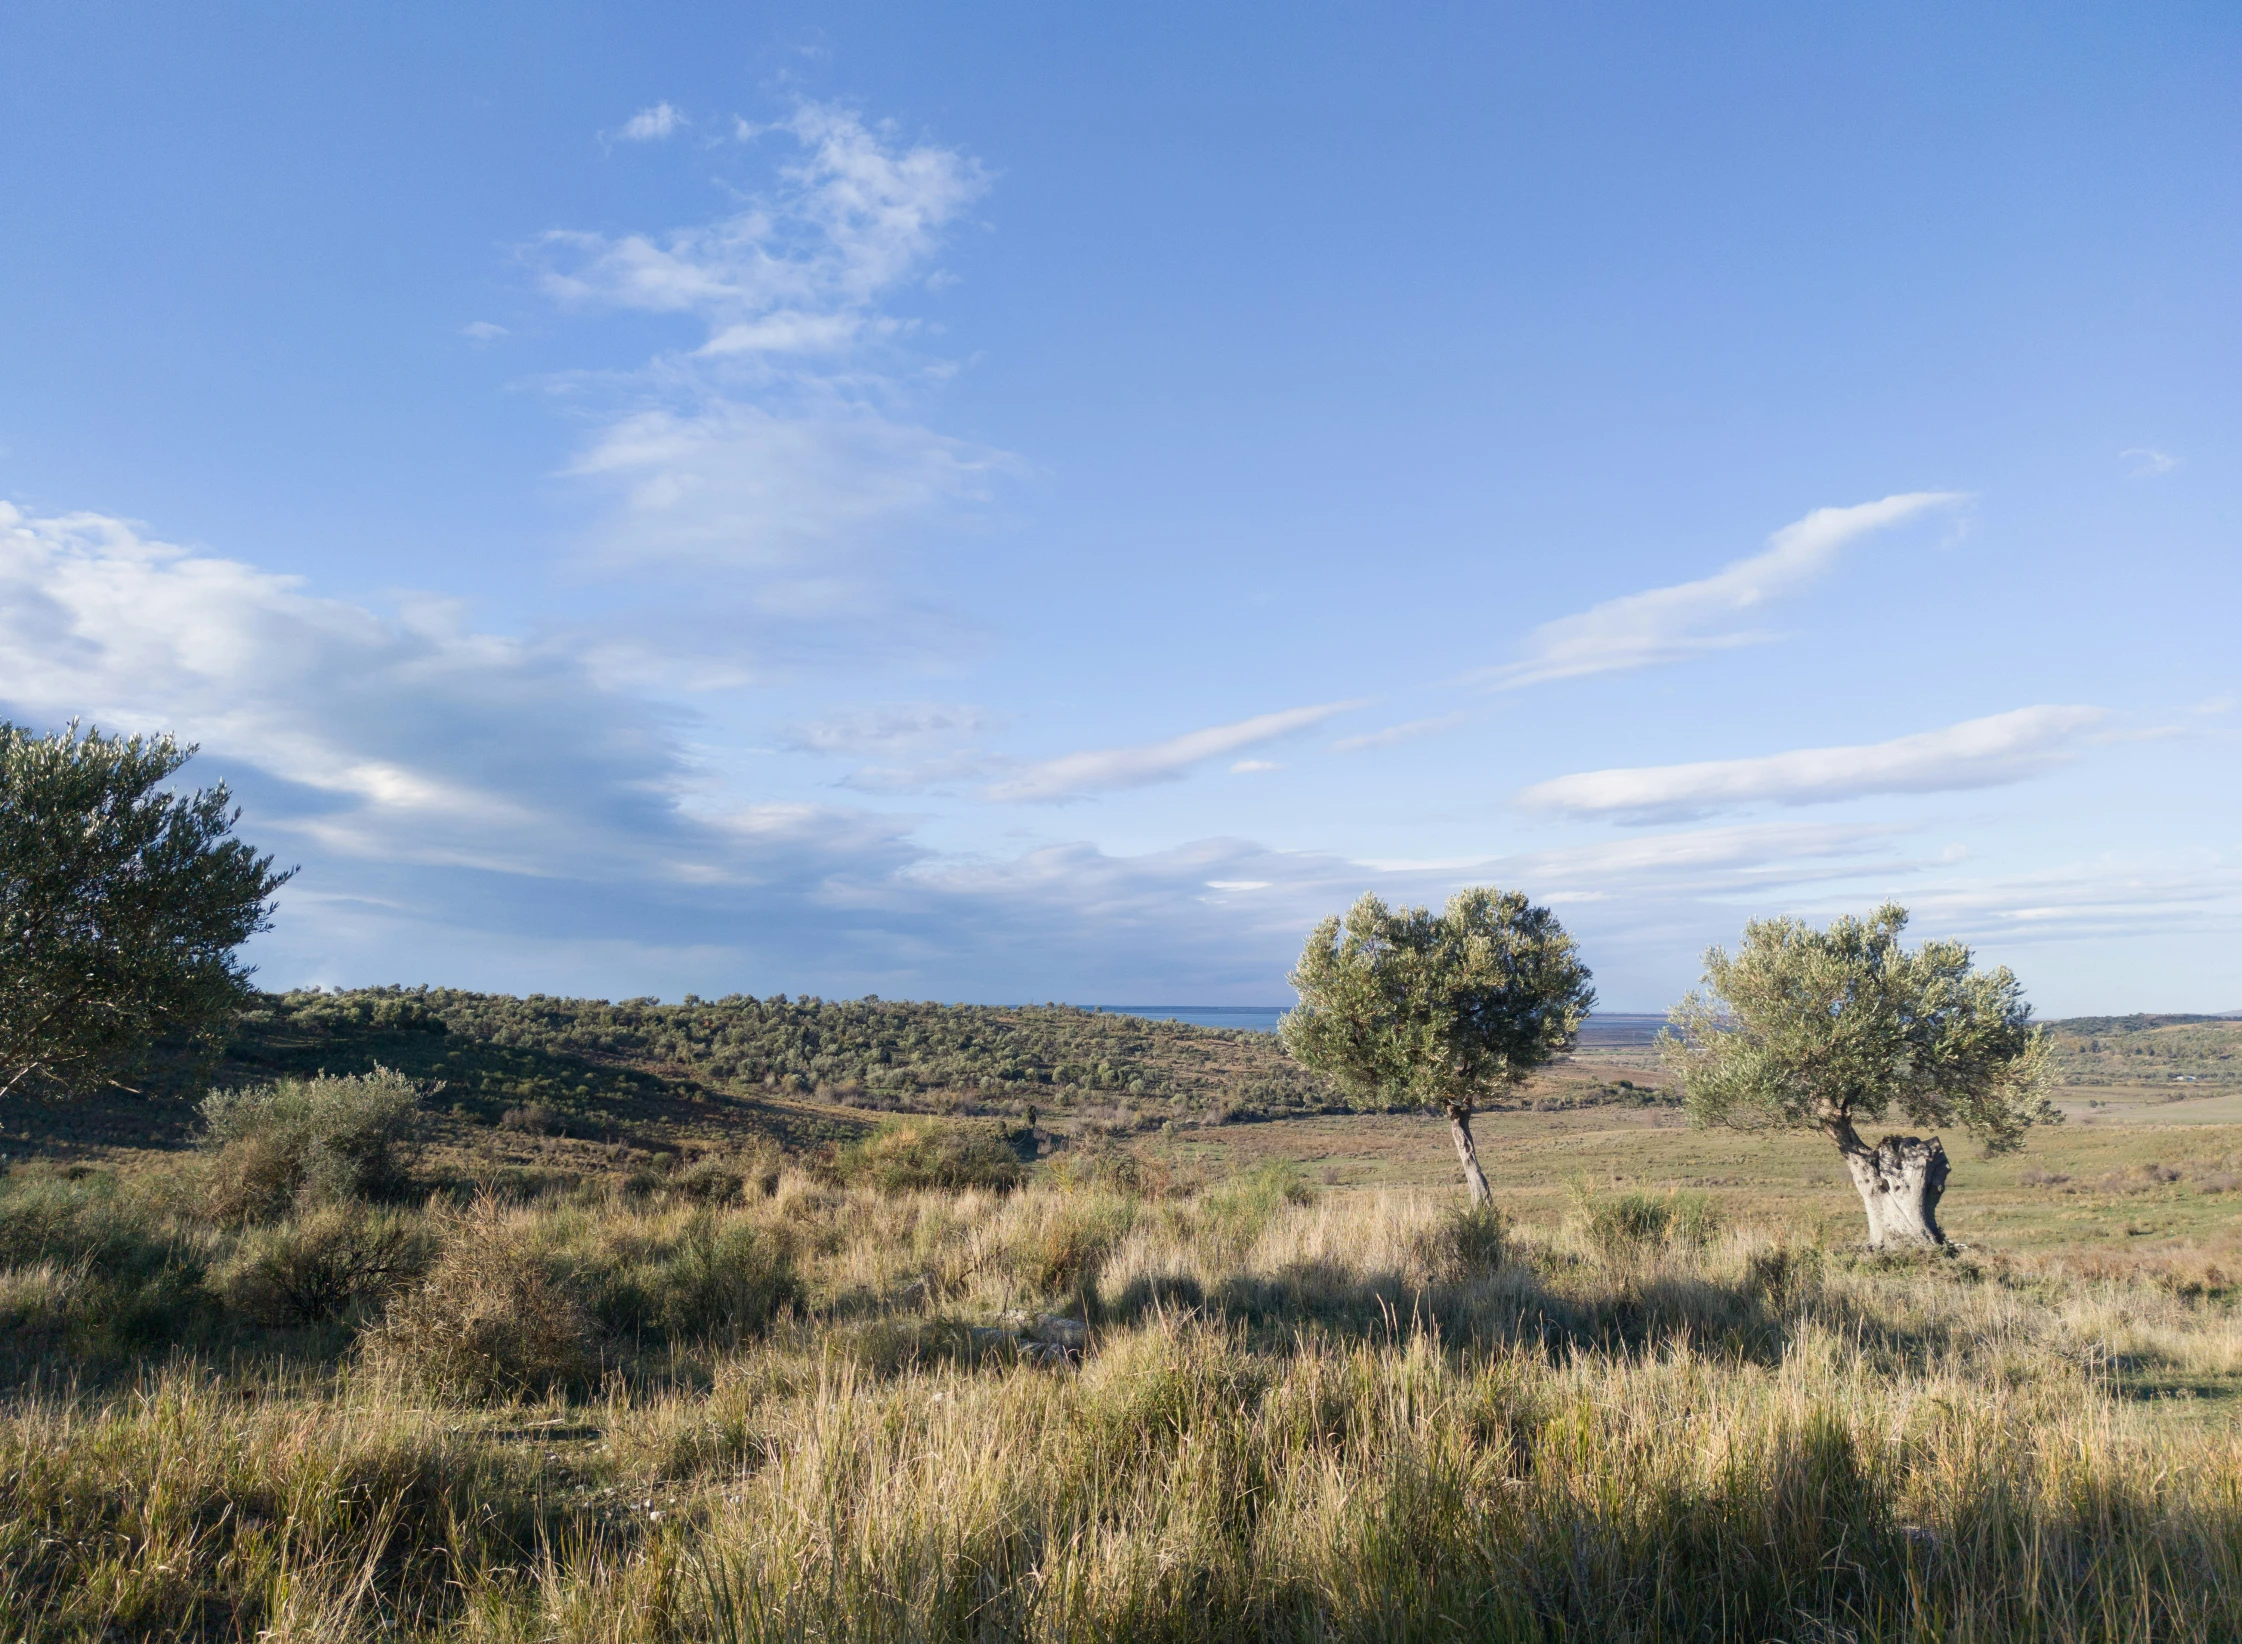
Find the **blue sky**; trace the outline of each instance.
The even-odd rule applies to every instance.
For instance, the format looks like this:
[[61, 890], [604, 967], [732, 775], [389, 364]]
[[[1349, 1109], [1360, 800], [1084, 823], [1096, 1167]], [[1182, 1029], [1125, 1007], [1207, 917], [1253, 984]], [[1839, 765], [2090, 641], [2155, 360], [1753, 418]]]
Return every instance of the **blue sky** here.
[[2043, 1012], [2242, 1007], [2237, 503], [2242, 501], [2242, 17], [2221, 6], [1224, 7], [362, 6], [22, 4], [0, 17], [0, 714], [179, 731], [243, 800], [245, 834], [303, 869], [254, 955], [267, 984], [408, 981], [613, 996], [778, 991], [988, 1000], [1275, 1002], [1306, 926], [1368, 889], [1409, 902], [1492, 881], [1550, 900], [1582, 939], [1608, 1009], [1663, 1009], [1749, 916], [1859, 911], [1890, 895], [2019, 972]]

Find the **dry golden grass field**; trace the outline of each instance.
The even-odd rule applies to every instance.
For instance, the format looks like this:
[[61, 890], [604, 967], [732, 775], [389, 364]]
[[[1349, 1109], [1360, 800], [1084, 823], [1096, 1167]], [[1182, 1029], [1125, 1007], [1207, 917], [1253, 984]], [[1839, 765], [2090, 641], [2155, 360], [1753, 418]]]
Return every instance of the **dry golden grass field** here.
[[[1182, 1124], [1083, 1088], [1043, 1109], [904, 1118], [810, 1093], [588, 1061], [570, 1079], [636, 1081], [598, 1127], [488, 1113], [435, 1096], [406, 1137], [364, 1148], [345, 1134], [381, 1082], [313, 1081], [304, 1102], [195, 1145], [179, 1112], [123, 1103], [11, 1122], [0, 1221], [0, 1639], [782, 1639], [2225, 1640], [2242, 1638], [2242, 1135], [2221, 1089], [2171, 1100], [2166, 1077], [2065, 1086], [2069, 1122], [1990, 1162], [1959, 1142], [1943, 1213], [1958, 1255], [1879, 1259], [1858, 1249], [1860, 1209], [1836, 1159], [1814, 1140], [1687, 1129], [1641, 1048], [1585, 1052], [1479, 1127], [1500, 1214], [1466, 1216], [1443, 1123], [1401, 1113]], [[559, 1078], [506, 1046], [505, 1079]], [[1218, 1041], [1204, 1066], [1261, 1054]]]

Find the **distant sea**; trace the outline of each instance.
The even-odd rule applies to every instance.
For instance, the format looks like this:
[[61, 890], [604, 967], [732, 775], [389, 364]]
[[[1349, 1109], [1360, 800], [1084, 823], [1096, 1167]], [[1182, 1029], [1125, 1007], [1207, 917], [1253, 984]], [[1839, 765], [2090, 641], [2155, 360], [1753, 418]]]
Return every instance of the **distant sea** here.
[[1100, 1012], [1176, 1021], [1196, 1026], [1275, 1033], [1279, 1019], [1290, 1006], [1131, 1006], [1108, 1005], [1092, 1007]]
[[[1102, 1012], [1181, 1022], [1197, 1026], [1273, 1033], [1288, 1006], [1131, 1006], [1109, 1005], [1092, 1007]], [[1582, 1028], [1581, 1043], [1590, 1048], [1646, 1047], [1654, 1042], [1657, 1031], [1667, 1023], [1664, 1014], [1604, 1012], [1592, 1017]]]

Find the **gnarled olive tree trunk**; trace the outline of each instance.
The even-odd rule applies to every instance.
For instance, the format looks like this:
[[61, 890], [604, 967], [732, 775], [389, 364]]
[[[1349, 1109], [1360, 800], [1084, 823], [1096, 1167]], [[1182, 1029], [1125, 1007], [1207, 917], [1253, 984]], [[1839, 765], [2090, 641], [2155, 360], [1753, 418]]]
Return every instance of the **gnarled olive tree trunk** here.
[[1468, 1103], [1449, 1104], [1446, 1109], [1451, 1125], [1452, 1138], [1461, 1162], [1472, 1205], [1475, 1209], [1491, 1202], [1491, 1190], [1478, 1161], [1470, 1123], [1474, 1108]]
[[1950, 1171], [1941, 1140], [1889, 1135], [1871, 1148], [1846, 1119], [1828, 1125], [1865, 1206], [1871, 1249], [1944, 1247], [1947, 1241], [1935, 1214]]

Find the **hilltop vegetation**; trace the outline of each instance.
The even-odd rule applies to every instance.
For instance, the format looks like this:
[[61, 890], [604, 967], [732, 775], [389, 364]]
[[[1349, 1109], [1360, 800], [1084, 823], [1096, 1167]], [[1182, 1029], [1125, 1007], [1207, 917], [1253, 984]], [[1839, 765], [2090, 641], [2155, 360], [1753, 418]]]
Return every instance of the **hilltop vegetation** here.
[[[358, 1044], [373, 1036], [443, 1035], [440, 1062], [461, 1064], [454, 1099], [483, 1107], [507, 1099], [536, 1099], [566, 1110], [637, 1094], [647, 1078], [737, 1095], [808, 1096], [867, 1109], [1014, 1113], [1101, 1100], [1168, 1117], [1199, 1120], [1336, 1106], [1321, 1082], [1284, 1058], [1269, 1036], [1056, 1006], [994, 1007], [801, 997], [605, 1001], [495, 995], [449, 990], [371, 989], [269, 996], [244, 1018], [235, 1053], [243, 1061], [293, 1058]], [[538, 1073], [491, 1052], [520, 1052], [554, 1064]]]
[[2151, 1087], [2178, 1084], [2232, 1088], [2242, 1085], [2242, 1020], [2226, 1017], [2144, 1014], [2119, 1017], [2078, 1017], [2050, 1023], [2056, 1046], [2055, 1070], [2058, 1081], [2067, 1086]]

